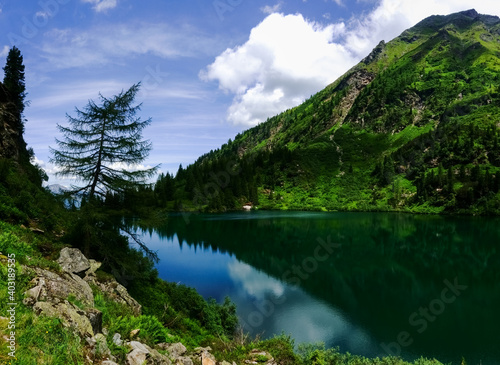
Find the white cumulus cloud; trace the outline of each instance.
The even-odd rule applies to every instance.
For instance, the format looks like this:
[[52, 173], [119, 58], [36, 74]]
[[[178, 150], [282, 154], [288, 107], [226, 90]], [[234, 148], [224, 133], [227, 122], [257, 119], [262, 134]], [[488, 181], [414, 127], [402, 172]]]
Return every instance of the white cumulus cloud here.
[[298, 104], [306, 97], [319, 90], [327, 84], [335, 80], [354, 60], [352, 54], [342, 45], [332, 41], [343, 32], [344, 24], [324, 26], [308, 21], [301, 15], [286, 15], [273, 13], [252, 30], [248, 41], [239, 47], [228, 49], [216, 58], [214, 62], [199, 74], [203, 80], [217, 80], [221, 89], [235, 94], [234, 102], [229, 110], [228, 120], [237, 124], [255, 125], [267, 117]]
[[[496, 0], [484, 0], [480, 2], [473, 0], [421, 0], [417, 2], [409, 0], [380, 0], [375, 3], [373, 10], [362, 15], [354, 16], [349, 20], [323, 25], [304, 18], [301, 14], [287, 15], [274, 12], [266, 17], [262, 22], [252, 29], [249, 38], [244, 44], [226, 50], [216, 58], [214, 62], [199, 73], [202, 80], [209, 81], [217, 81], [221, 90], [235, 95], [232, 104], [228, 109], [227, 120], [232, 123], [250, 126], [255, 125], [284, 110], [297, 105], [311, 95], [319, 91], [344, 73], [367, 55], [382, 40], [389, 41], [405, 30], [428, 16], [438, 14], [444, 15], [473, 8], [482, 14], [500, 15], [500, 2]], [[266, 12], [274, 11], [272, 6], [261, 9]], [[334, 1], [341, 5], [343, 1]]]

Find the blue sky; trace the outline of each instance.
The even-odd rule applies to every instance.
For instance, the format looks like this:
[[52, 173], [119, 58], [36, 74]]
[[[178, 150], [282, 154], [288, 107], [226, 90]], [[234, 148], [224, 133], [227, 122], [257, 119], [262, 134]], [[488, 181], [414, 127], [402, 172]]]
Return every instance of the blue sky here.
[[4, 64], [9, 48], [15, 45], [22, 51], [26, 68], [26, 84], [30, 106], [26, 108], [26, 142], [35, 150], [36, 160], [49, 174], [51, 183], [71, 184], [69, 180], [60, 180], [54, 174], [58, 168], [49, 163], [49, 146], [55, 147], [55, 137], [61, 138], [56, 128], [57, 123], [66, 125], [66, 113], [75, 116], [74, 107], [83, 108], [89, 99], [98, 100], [99, 92], [108, 98], [140, 81], [143, 86], [137, 101], [141, 103], [143, 119], [152, 118], [152, 124], [144, 132], [144, 137], [152, 141], [153, 149], [144, 166], [160, 164], [163, 172], [176, 172], [179, 164], [188, 165], [201, 155], [220, 146], [238, 133], [280, 112], [298, 104], [333, 81], [362, 59], [383, 39], [387, 42], [428, 15], [443, 14], [474, 8], [481, 13], [500, 15], [500, 3], [496, 0], [473, 1], [469, 0], [307, 0], [192, 0], [178, 1], [154, 0], [0, 0], [0, 63]]

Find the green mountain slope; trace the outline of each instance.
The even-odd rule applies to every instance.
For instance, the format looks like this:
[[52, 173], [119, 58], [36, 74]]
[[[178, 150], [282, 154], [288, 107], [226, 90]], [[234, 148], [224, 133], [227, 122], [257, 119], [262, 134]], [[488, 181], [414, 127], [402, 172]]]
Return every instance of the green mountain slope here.
[[202, 156], [192, 165], [180, 170], [176, 176], [161, 176], [155, 190], [161, 204], [174, 200], [177, 206], [214, 210], [234, 209], [249, 201], [260, 208], [281, 209], [359, 210], [394, 210], [422, 212], [500, 213], [500, 154], [498, 130], [500, 126], [500, 18], [478, 14], [475, 9], [447, 16], [434, 16], [427, 18], [388, 43], [382, 42], [361, 62], [336, 81], [297, 107], [286, 111], [237, 136], [219, 149]]

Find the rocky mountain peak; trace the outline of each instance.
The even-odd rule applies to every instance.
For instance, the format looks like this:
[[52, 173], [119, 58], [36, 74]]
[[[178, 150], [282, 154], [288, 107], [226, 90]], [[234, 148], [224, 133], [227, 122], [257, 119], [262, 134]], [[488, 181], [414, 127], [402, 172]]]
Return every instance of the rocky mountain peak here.
[[479, 17], [480, 14], [474, 9], [468, 9], [470, 10], [463, 11], [458, 14], [461, 14], [471, 18], [475, 18]]

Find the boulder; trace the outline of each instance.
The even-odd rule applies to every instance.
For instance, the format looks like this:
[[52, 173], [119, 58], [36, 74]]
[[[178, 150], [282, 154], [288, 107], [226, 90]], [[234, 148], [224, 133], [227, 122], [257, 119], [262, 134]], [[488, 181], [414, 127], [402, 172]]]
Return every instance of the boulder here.
[[[177, 365], [193, 365], [193, 360], [187, 356], [182, 356], [187, 353], [187, 348], [181, 343], [161, 343], [156, 345], [156, 349], [167, 351], [171, 360]], [[200, 355], [198, 355], [198, 360]]]
[[83, 337], [91, 337], [102, 331], [102, 313], [98, 310], [94, 308], [94, 300], [92, 291], [88, 283], [75, 274], [68, 272], [64, 272], [60, 274], [39, 268], [29, 268], [23, 267], [23, 270], [30, 272], [34, 277], [28, 285], [29, 289], [24, 293], [25, 297], [23, 301], [25, 305], [32, 306], [35, 313], [38, 315], [42, 314], [47, 316], [60, 318], [66, 326], [71, 327]]
[[136, 349], [132, 350], [127, 356], [126, 361], [126, 365], [143, 365], [146, 363], [146, 359], [147, 353], [143, 351]]
[[33, 271], [35, 278], [31, 280], [29, 285], [31, 288], [25, 292], [25, 305], [34, 305], [35, 302], [40, 301], [60, 302], [61, 300], [65, 300], [72, 296], [84, 306], [94, 307], [94, 300], [93, 293], [88, 283], [75, 274], [69, 273], [57, 274], [50, 271], [39, 268], [34, 268]]
[[127, 306], [132, 310], [133, 314], [137, 316], [141, 314], [141, 305], [133, 298], [129, 295], [127, 289], [122, 285], [118, 283], [115, 279], [108, 280], [105, 282], [99, 282], [94, 274], [87, 274], [84, 279], [87, 282], [92, 284], [96, 286], [110, 299], [118, 303], [123, 304]]
[[274, 359], [270, 353], [256, 349], [253, 349], [248, 355], [250, 359], [245, 361], [246, 364], [257, 364], [272, 365], [276, 365], [276, 363]]
[[85, 273], [86, 277], [88, 275], [96, 274], [95, 273], [102, 265], [102, 263], [92, 259], [90, 259], [89, 262], [90, 267]]
[[141, 315], [141, 305], [133, 298], [129, 295], [127, 290], [124, 286], [120, 284], [115, 280], [113, 280], [110, 286], [111, 292], [115, 297], [119, 301], [121, 301], [130, 307], [135, 315]]
[[200, 354], [204, 352], [208, 352], [212, 351], [212, 348], [209, 346], [205, 347], [197, 347], [194, 349], [194, 353], [199, 354]]
[[132, 341], [126, 344], [132, 349], [127, 356], [126, 365], [172, 365], [172, 362], [168, 358], [168, 357], [161, 354], [156, 350], [152, 349], [148, 346], [136, 341]]
[[209, 352], [212, 351], [211, 347], [207, 347], [203, 348], [204, 347], [198, 347], [194, 349], [194, 353], [199, 360], [201, 357], [202, 365], [216, 365], [216, 360], [214, 356]]
[[116, 302], [121, 303], [130, 307], [134, 315], [141, 315], [141, 305], [133, 298], [129, 295], [127, 290], [124, 286], [120, 284], [114, 279], [109, 280], [104, 283], [98, 281], [95, 272], [100, 268], [102, 264], [92, 259], [88, 260], [82, 253], [81, 251], [75, 248], [64, 248], [61, 251], [58, 261], [63, 271], [74, 278], [74, 280], [87, 283], [88, 290], [85, 290], [85, 294], [91, 296], [93, 301], [92, 291], [88, 285], [90, 283], [96, 286], [112, 300]]
[[148, 347], [145, 345], [141, 343], [136, 341], [131, 341], [129, 345], [132, 351], [128, 353], [126, 363], [128, 365], [142, 365], [146, 362], [147, 356], [150, 352]]
[[[107, 357], [110, 365], [114, 363], [105, 338], [102, 334], [102, 313], [94, 307], [94, 298], [89, 283], [96, 285], [106, 295], [111, 299], [128, 306], [138, 316], [141, 312], [141, 305], [129, 295], [126, 289], [114, 279], [108, 280], [104, 283], [98, 281], [95, 273], [101, 264], [94, 260], [89, 260], [77, 249], [64, 248], [61, 252], [58, 261], [62, 269], [62, 273], [57, 273], [39, 268], [22, 267], [25, 275], [33, 278], [29, 284], [23, 301], [26, 305], [31, 306], [36, 314], [60, 318], [65, 326], [72, 328], [83, 338], [87, 339], [90, 347], [102, 356]], [[171, 365], [169, 358], [141, 343], [132, 340], [130, 344], [131, 350], [127, 357], [127, 364], [166, 365]], [[119, 335], [115, 334], [112, 342], [119, 346], [123, 344]], [[193, 365], [189, 360], [181, 359], [183, 365]], [[179, 345], [176, 350], [182, 349]]]
[[60, 257], [57, 261], [61, 267], [63, 271], [70, 273], [76, 274], [83, 277], [86, 271], [91, 268], [89, 260], [83, 255], [81, 251], [75, 248], [63, 248], [60, 253]]
[[122, 346], [123, 344], [123, 340], [121, 339], [121, 335], [119, 333], [115, 333], [113, 336], [112, 340], [115, 345], [118, 346]]
[[111, 352], [107, 344], [106, 337], [102, 334], [98, 333], [95, 337], [96, 344], [95, 347], [95, 351], [96, 355], [108, 358], [112, 358]]
[[189, 357], [183, 357], [181, 356], [176, 359], [175, 365], [192, 365], [194, 364], [192, 359]]
[[62, 320], [64, 325], [74, 329], [81, 337], [93, 337], [94, 335], [91, 323], [85, 312], [68, 301], [55, 303], [53, 302], [36, 302], [33, 307], [35, 314], [40, 315], [42, 314], [51, 317], [56, 317]]
[[172, 343], [174, 344], [168, 343], [162, 343], [157, 345], [157, 346], [160, 350], [164, 350], [168, 352], [173, 359], [177, 358], [185, 354], [187, 350], [187, 348], [181, 343]]

